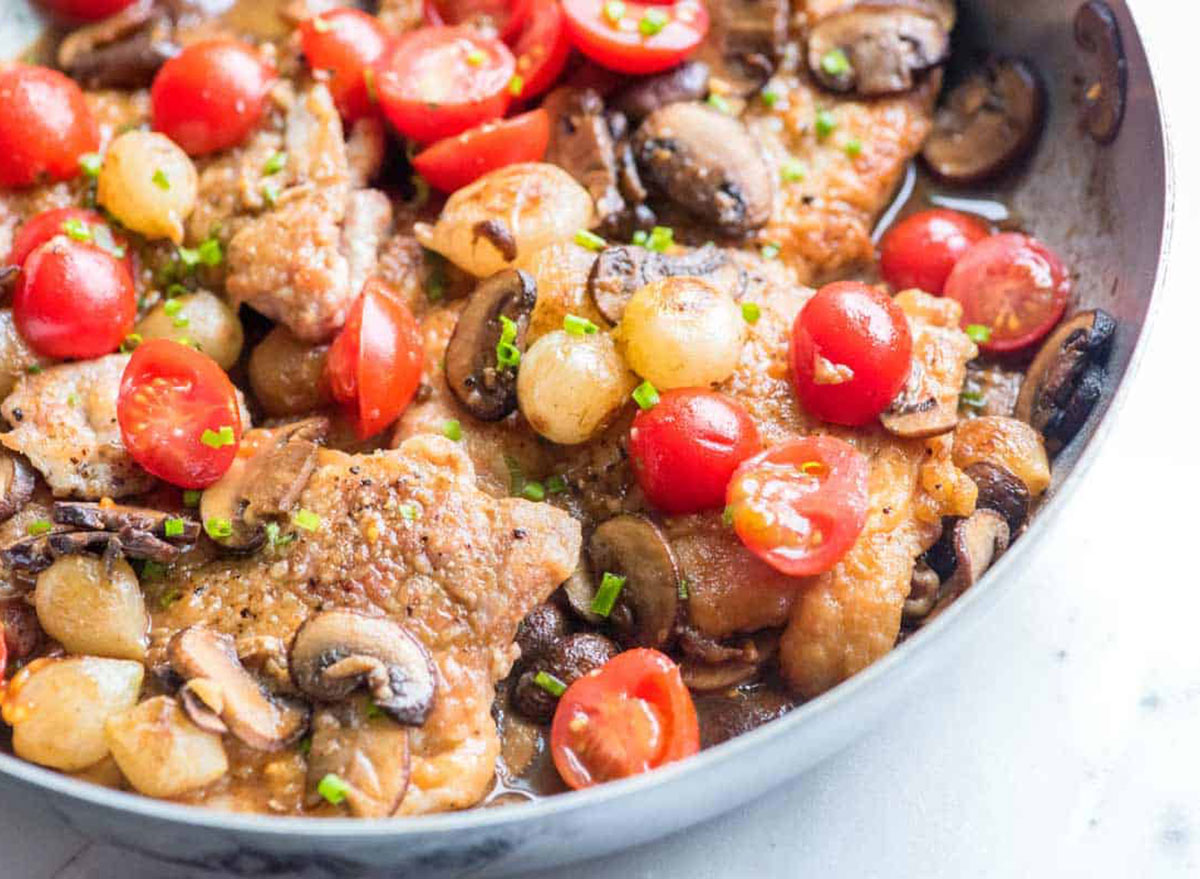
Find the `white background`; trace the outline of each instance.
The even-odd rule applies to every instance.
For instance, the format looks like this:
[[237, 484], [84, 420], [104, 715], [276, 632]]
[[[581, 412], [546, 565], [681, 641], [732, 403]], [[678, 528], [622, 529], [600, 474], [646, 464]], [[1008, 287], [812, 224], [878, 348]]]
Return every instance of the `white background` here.
[[[1168, 107], [1177, 182], [1174, 240], [1167, 287], [1141, 368], [1103, 453], [1014, 589], [978, 630], [977, 639], [880, 729], [753, 806], [682, 835], [593, 864], [554, 873], [578, 879], [789, 877], [1167, 877], [1200, 876], [1200, 568], [1191, 552], [1200, 552], [1200, 284], [1200, 114], [1195, 67], [1197, 12], [1175, 0], [1132, 0]], [[10, 795], [0, 793], [0, 876], [24, 879], [103, 877], [179, 879], [211, 875], [156, 864], [87, 842]]]

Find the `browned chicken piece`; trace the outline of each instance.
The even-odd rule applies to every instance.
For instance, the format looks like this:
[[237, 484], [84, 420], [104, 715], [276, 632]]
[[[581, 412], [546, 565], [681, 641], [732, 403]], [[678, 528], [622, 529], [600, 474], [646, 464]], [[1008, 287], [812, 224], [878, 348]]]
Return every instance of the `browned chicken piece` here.
[[21, 377], [12, 393], [4, 400], [0, 411], [13, 429], [0, 436], [4, 446], [25, 455], [43, 476], [56, 496], [98, 499], [105, 496], [120, 498], [149, 489], [156, 481], [132, 460], [123, 445], [115, 411], [120, 381], [128, 356], [116, 354], [94, 360], [50, 367], [38, 374]]
[[340, 328], [366, 277], [375, 268], [378, 252], [391, 221], [390, 204], [382, 193], [366, 190], [351, 191], [350, 167], [340, 119], [326, 88], [319, 83], [297, 98], [288, 114], [284, 143], [288, 159], [283, 188], [273, 208], [241, 225], [229, 242], [227, 290], [234, 302], [243, 302], [288, 326], [298, 337], [311, 341], [324, 341]]
[[[325, 450], [298, 503], [321, 522], [314, 531], [298, 530], [296, 542], [276, 555], [211, 561], [173, 573], [169, 579], [150, 585], [153, 613], [151, 660], [160, 660], [172, 633], [199, 622], [246, 642], [265, 635], [286, 644], [312, 610], [339, 607], [386, 615], [402, 623], [431, 652], [440, 675], [433, 710], [422, 727], [411, 732], [411, 782], [399, 811], [410, 814], [465, 808], [480, 800], [492, 781], [499, 742], [490, 712], [495, 682], [507, 674], [518, 652], [513, 642], [518, 622], [573, 571], [581, 543], [580, 524], [549, 505], [491, 498], [476, 489], [474, 467], [458, 446], [440, 436], [414, 437], [391, 452], [356, 456]], [[243, 809], [262, 793], [259, 781], [232, 773], [210, 800]], [[282, 761], [274, 771], [282, 771], [304, 772], [298, 761]], [[182, 596], [163, 610], [154, 599], [168, 593]]]

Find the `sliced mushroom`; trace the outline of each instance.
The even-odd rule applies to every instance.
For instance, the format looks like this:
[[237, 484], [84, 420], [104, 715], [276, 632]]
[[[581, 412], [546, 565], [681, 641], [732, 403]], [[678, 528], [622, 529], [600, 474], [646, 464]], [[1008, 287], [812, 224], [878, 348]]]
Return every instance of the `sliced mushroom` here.
[[1015, 417], [1028, 423], [1043, 434], [1049, 451], [1056, 452], [1068, 443], [1080, 429], [1101, 397], [1106, 383], [1106, 367], [1116, 330], [1116, 321], [1105, 311], [1098, 309], [1080, 313], [1064, 323], [1048, 337], [1026, 373], [1016, 405]]
[[0, 601], [0, 636], [7, 654], [7, 663], [11, 667], [33, 656], [43, 643], [44, 633], [37, 616], [36, 608], [22, 597]]
[[59, 557], [78, 554], [104, 555], [112, 552], [126, 557], [168, 564], [178, 559], [182, 551], [180, 546], [165, 541], [148, 532], [127, 528], [117, 532], [95, 531], [61, 531], [23, 538], [0, 549], [0, 558], [12, 569], [26, 576], [35, 574], [47, 568]]
[[791, 700], [775, 688], [759, 687], [740, 691], [731, 696], [699, 696], [695, 702], [699, 721], [702, 748], [707, 748], [736, 737], [784, 715], [796, 705]]
[[401, 723], [416, 726], [423, 724], [433, 706], [437, 682], [437, 671], [432, 659], [422, 644], [401, 625], [387, 618], [367, 616], [354, 611], [340, 609], [320, 612], [309, 617], [297, 632], [290, 650], [289, 664], [293, 681], [300, 690], [313, 698], [327, 702], [342, 701], [361, 685], [368, 689], [376, 705]]
[[614, 109], [634, 120], [639, 120], [659, 109], [673, 103], [698, 101], [704, 99], [708, 92], [709, 66], [701, 61], [686, 61], [678, 66], [663, 73], [636, 79], [613, 98], [611, 104]]
[[885, 429], [894, 435], [905, 438], [926, 438], [946, 433], [954, 429], [958, 422], [957, 398], [947, 398], [938, 393], [939, 389], [936, 382], [932, 381], [922, 363], [914, 361], [906, 384], [889, 408], [880, 415], [880, 421]]
[[970, 517], [955, 520], [952, 527], [947, 528], [941, 540], [926, 554], [925, 559], [940, 577], [941, 585], [935, 605], [925, 616], [925, 620], [931, 620], [978, 580], [1002, 553], [1008, 548], [1010, 541], [1010, 530], [1002, 514], [992, 509], [977, 509]]
[[[252, 748], [267, 751], [276, 751], [296, 741], [308, 729], [309, 709], [298, 701], [268, 692], [240, 663], [235, 652], [233, 638], [201, 625], [194, 625], [177, 633], [168, 644], [167, 655], [173, 669], [184, 679], [187, 690], [208, 709], [219, 717], [231, 734]], [[194, 679], [204, 679], [204, 684], [192, 685]]]
[[1028, 518], [1031, 505], [1031, 496], [1028, 488], [1022, 480], [1004, 468], [988, 462], [976, 462], [963, 471], [975, 482], [978, 489], [976, 508], [994, 510], [1003, 516], [1009, 528], [1010, 537], [1015, 537]]
[[58, 66], [88, 89], [109, 88], [134, 89], [147, 87], [162, 64], [180, 52], [180, 46], [174, 39], [172, 22], [166, 10], [159, 8], [153, 0], [140, 0], [118, 13], [73, 31], [59, 44]]
[[594, 670], [601, 667], [620, 652], [616, 644], [606, 637], [593, 633], [578, 633], [560, 639], [545, 653], [527, 666], [518, 679], [513, 690], [513, 706], [528, 719], [547, 723], [553, 716], [559, 698], [537, 683], [539, 673], [548, 674], [567, 686]]
[[582, 557], [575, 570], [561, 586], [568, 605], [571, 611], [584, 621], [594, 625], [599, 625], [604, 622], [604, 618], [592, 611], [591, 606], [596, 594], [596, 587], [589, 566]]
[[203, 730], [220, 735], [229, 732], [228, 726], [221, 720], [220, 715], [224, 706], [224, 702], [220, 685], [208, 678], [193, 678], [182, 685], [179, 691], [179, 698], [184, 710], [192, 721]]
[[355, 817], [380, 818], [393, 815], [402, 801], [410, 780], [410, 751], [408, 730], [386, 718], [369, 716], [365, 700], [360, 699], [346, 704], [321, 708], [314, 717], [312, 741], [308, 755], [307, 784], [309, 803], [314, 805], [323, 802], [317, 788], [322, 779], [332, 773], [346, 784], [345, 805]]
[[602, 222], [624, 210], [625, 203], [618, 188], [618, 164], [614, 140], [604, 113], [604, 101], [594, 89], [565, 86], [554, 90], [544, 100], [543, 107], [550, 115], [552, 121], [551, 136], [544, 160], [560, 166], [588, 190], [595, 203], [597, 219]]
[[912, 574], [909, 593], [903, 606], [903, 616], [905, 620], [920, 620], [927, 616], [936, 605], [941, 587], [941, 579], [937, 572], [923, 559], [918, 559]]
[[712, 245], [681, 253], [666, 254], [633, 245], [619, 245], [605, 248], [597, 258], [588, 277], [588, 291], [600, 312], [615, 325], [620, 322], [626, 306], [636, 291], [649, 284], [666, 278], [684, 276], [703, 277], [719, 289], [729, 292], [735, 299], [740, 299], [749, 286], [750, 280], [746, 271], [728, 257], [724, 251]]
[[890, 2], [854, 2], [819, 20], [810, 30], [807, 53], [808, 65], [815, 78], [828, 89], [843, 93], [853, 91], [862, 96], [877, 96], [907, 91], [913, 87], [919, 74], [943, 62], [949, 54], [949, 31], [937, 16], [913, 3], [894, 0]]
[[594, 577], [598, 583], [608, 573], [626, 578], [619, 596], [617, 609], [626, 611], [612, 614], [610, 618], [618, 630], [619, 639], [627, 646], [665, 648], [673, 638], [679, 610], [679, 571], [674, 555], [664, 535], [650, 520], [640, 516], [626, 514], [609, 519], [595, 529], [588, 544], [588, 552]]
[[707, 224], [726, 234], [741, 236], [766, 224], [770, 216], [773, 197], [773, 177], [754, 140], [739, 119], [697, 103], [677, 103], [661, 108], [648, 116], [634, 135], [633, 148], [639, 165], [651, 186]]
[[33, 470], [24, 458], [9, 450], [0, 450], [0, 522], [6, 521], [22, 509], [32, 497], [36, 482]]
[[[53, 521], [60, 524], [96, 531], [109, 532], [136, 532], [147, 533], [166, 542], [184, 544], [193, 543], [199, 536], [201, 524], [192, 518], [149, 508], [75, 501], [61, 501], [55, 503], [52, 513]], [[182, 533], [167, 535], [167, 521], [176, 522]]]
[[774, 72], [783, 54], [787, 39], [789, 11], [792, 4], [787, 0], [723, 0], [709, 5], [711, 24], [710, 34], [700, 49], [703, 59], [711, 64], [713, 89], [727, 95], [746, 97], [762, 88]]
[[778, 652], [779, 632], [765, 631], [743, 640], [734, 651], [734, 655], [717, 661], [706, 661], [690, 656], [683, 659], [680, 664], [681, 675], [688, 688], [697, 692], [712, 692], [729, 689], [747, 683], [757, 677], [764, 666]]
[[1018, 59], [993, 60], [953, 89], [936, 115], [933, 129], [922, 150], [922, 157], [930, 169], [941, 178], [954, 183], [969, 184], [996, 176], [1021, 158], [1032, 146], [1040, 132], [1043, 113], [1043, 97], [1041, 85], [1032, 67]]
[[524, 271], [508, 269], [495, 274], [478, 285], [460, 316], [446, 349], [445, 370], [447, 381], [454, 395], [473, 416], [485, 421], [498, 421], [517, 408], [517, 368], [500, 365], [498, 347], [504, 331], [503, 317], [513, 323], [516, 331], [510, 343], [518, 352], [523, 352], [527, 327], [536, 302], [536, 285], [532, 277]]

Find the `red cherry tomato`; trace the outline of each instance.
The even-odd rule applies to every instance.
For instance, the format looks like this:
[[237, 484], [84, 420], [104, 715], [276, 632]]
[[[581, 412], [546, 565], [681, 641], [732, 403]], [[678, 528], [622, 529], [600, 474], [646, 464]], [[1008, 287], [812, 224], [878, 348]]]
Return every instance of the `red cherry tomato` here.
[[84, 22], [97, 21], [115, 14], [133, 4], [134, 0], [40, 0], [41, 4], [57, 17], [63, 20], [71, 22]]
[[571, 41], [565, 27], [563, 12], [558, 0], [533, 0], [529, 22], [515, 44], [513, 50], [516, 60], [517, 85], [514, 90], [520, 99], [530, 99], [546, 91], [555, 83], [565, 67], [571, 48]]
[[791, 345], [792, 378], [800, 403], [809, 413], [825, 421], [852, 426], [868, 424], [888, 406], [906, 382], [911, 366], [912, 337], [903, 313], [886, 294], [859, 282], [837, 282], [821, 288], [799, 313], [792, 328]]
[[988, 328], [991, 337], [979, 347], [992, 352], [1006, 352], [1024, 348], [1044, 337], [1060, 320], [1066, 308], [1071, 289], [1071, 282], [1063, 263], [1056, 254], [1038, 240], [1018, 233], [1006, 233], [993, 236], [975, 245], [960, 258], [946, 282], [945, 295], [959, 301], [963, 307], [962, 326], [979, 325]]
[[222, 368], [209, 356], [173, 340], [153, 339], [138, 345], [124, 371], [118, 396], [117, 417], [126, 449], [140, 466], [162, 479], [183, 489], [202, 489], [216, 481], [229, 467], [237, 452], [243, 431], [235, 388]]
[[946, 279], [958, 260], [971, 246], [989, 236], [990, 232], [984, 221], [970, 215], [943, 209], [933, 209], [910, 215], [887, 231], [880, 244], [880, 266], [884, 279], [896, 290], [917, 288], [936, 295], [942, 294]]
[[576, 48], [600, 65], [625, 73], [644, 74], [658, 72], [674, 66], [700, 44], [709, 29], [709, 17], [701, 0], [678, 0], [672, 3], [596, 0], [563, 0], [562, 4], [568, 31]]
[[865, 525], [868, 501], [868, 459], [848, 443], [830, 436], [813, 435], [778, 445], [741, 464], [728, 486], [727, 502], [735, 531], [746, 547], [778, 570], [789, 576], [810, 576], [830, 570], [853, 545]]
[[190, 155], [198, 156], [226, 149], [242, 142], [259, 123], [269, 90], [275, 79], [275, 71], [250, 45], [232, 40], [211, 40], [191, 44], [161, 67], [151, 87], [151, 107], [154, 128], [172, 139]]
[[424, 0], [425, 19], [433, 26], [469, 26], [488, 36], [495, 36], [502, 40], [509, 41], [518, 34], [528, 18], [530, 10], [530, 0]]
[[58, 235], [88, 235], [91, 242], [123, 262], [132, 277], [134, 270], [132, 254], [126, 237], [113, 231], [104, 218], [96, 212], [80, 208], [69, 207], [45, 211], [31, 218], [21, 226], [15, 236], [6, 262], [11, 265], [22, 266], [27, 258], [35, 249]]
[[341, 115], [349, 122], [368, 116], [376, 111], [364, 73], [385, 51], [389, 35], [376, 18], [356, 8], [340, 7], [306, 19], [300, 26], [302, 50], [312, 70], [324, 70], [330, 73], [328, 86]]
[[420, 331], [412, 314], [380, 280], [369, 280], [346, 322], [330, 348], [327, 360], [327, 374], [334, 398], [349, 408], [358, 436], [364, 439], [378, 433], [397, 419], [415, 395], [421, 377], [423, 349]]
[[483, 36], [471, 28], [425, 27], [405, 34], [377, 61], [375, 67], [378, 96], [387, 118], [403, 134], [421, 143], [427, 143], [452, 136], [504, 115], [511, 99], [510, 86], [516, 63], [509, 49], [501, 41]]
[[98, 126], [78, 85], [62, 73], [42, 67], [19, 65], [0, 71], [0, 172], [0, 187], [26, 187], [43, 182], [73, 179], [80, 171], [79, 160], [82, 155], [97, 150], [100, 142]]
[[540, 108], [528, 113], [508, 119], [489, 122], [454, 137], [439, 141], [415, 156], [412, 161], [413, 167], [436, 189], [449, 193], [467, 185], [490, 171], [515, 163], [540, 161], [549, 143], [551, 122], [548, 112]]
[[639, 774], [699, 752], [699, 728], [694, 704], [675, 662], [655, 649], [637, 648], [618, 654], [597, 672], [578, 679], [561, 695], [552, 723], [551, 746], [554, 763], [562, 779], [574, 789]]
[[136, 316], [136, 295], [133, 281], [123, 262], [97, 247], [59, 235], [34, 250], [26, 259], [13, 297], [13, 317], [18, 333], [40, 354], [57, 359], [97, 357], [114, 352], [132, 330]]
[[755, 424], [743, 407], [725, 395], [704, 389], [678, 389], [662, 393], [659, 404], [636, 415], [630, 430], [630, 455], [637, 480], [650, 503], [659, 510], [672, 514], [684, 514], [719, 507], [723, 504], [729, 479], [740, 464], [760, 450], [761, 444]]

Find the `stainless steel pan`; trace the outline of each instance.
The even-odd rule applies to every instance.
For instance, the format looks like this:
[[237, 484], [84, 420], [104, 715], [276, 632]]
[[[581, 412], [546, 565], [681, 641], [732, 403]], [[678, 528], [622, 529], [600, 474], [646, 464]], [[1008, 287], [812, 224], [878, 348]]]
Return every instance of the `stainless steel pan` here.
[[[1073, 484], [1080, 480], [1119, 408], [1161, 277], [1171, 198], [1167, 148], [1153, 77], [1134, 22], [1124, 2], [1111, 0], [1117, 42], [1093, 26], [1077, 41], [1078, 0], [963, 0], [956, 42], [958, 57], [970, 57], [974, 46], [1035, 59], [1049, 91], [1049, 124], [1036, 153], [1004, 197], [1031, 230], [1052, 244], [1074, 268], [1080, 307], [1102, 306], [1119, 318], [1120, 329], [1110, 369], [1110, 387], [1088, 426], [1058, 458], [1052, 495], [1029, 530], [990, 573], [946, 612], [875, 665], [830, 692], [767, 726], [650, 775], [525, 805], [394, 820], [309, 819], [232, 815], [191, 808], [91, 786], [0, 753], [0, 785], [22, 788], [85, 835], [173, 861], [254, 877], [345, 877], [377, 872], [393, 877], [488, 876], [528, 872], [636, 845], [731, 810], [808, 768], [866, 731], [924, 675], [948, 662], [996, 600], [1016, 582], [1035, 542], [1045, 539]], [[1117, 125], [1091, 119], [1101, 143], [1082, 121], [1086, 89], [1101, 73], [1114, 85], [1124, 78], [1125, 103]], [[37, 23], [21, 0], [0, 0], [0, 56], [13, 54], [36, 34]]]

